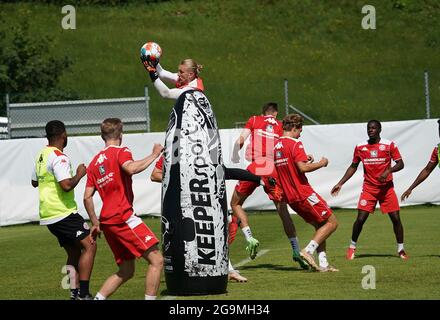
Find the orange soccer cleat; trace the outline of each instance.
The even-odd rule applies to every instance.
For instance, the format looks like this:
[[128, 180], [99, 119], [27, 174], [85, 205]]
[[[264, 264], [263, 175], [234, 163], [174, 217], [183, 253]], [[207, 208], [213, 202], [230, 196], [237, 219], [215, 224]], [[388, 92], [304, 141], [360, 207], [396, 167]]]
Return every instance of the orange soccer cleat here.
[[355, 255], [356, 248], [353, 248], [349, 247], [346, 252], [346, 259], [349, 260], [353, 260]]

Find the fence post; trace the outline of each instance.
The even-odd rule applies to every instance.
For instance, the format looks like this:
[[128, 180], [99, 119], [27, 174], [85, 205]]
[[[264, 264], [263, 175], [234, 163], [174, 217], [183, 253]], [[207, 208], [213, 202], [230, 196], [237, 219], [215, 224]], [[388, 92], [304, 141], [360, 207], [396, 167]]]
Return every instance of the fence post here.
[[10, 106], [9, 97], [9, 93], [7, 93], [5, 97], [6, 106], [7, 116], [8, 123], [7, 124], [7, 133], [8, 139], [11, 139], [11, 129], [10, 112]]
[[285, 101], [285, 113], [286, 111], [285, 115], [288, 115], [289, 113], [288, 95], [288, 80], [286, 79], [284, 79], [284, 85]]
[[429, 77], [428, 72], [426, 69], [424, 72], [425, 92], [426, 110], [426, 118], [429, 119], [430, 119], [430, 107], [429, 90]]
[[150, 100], [148, 92], [148, 88], [146, 85], [144, 88], [145, 99], [146, 107], [146, 122], [147, 132], [150, 132], [150, 121], [151, 123], [150, 117], [149, 100]]

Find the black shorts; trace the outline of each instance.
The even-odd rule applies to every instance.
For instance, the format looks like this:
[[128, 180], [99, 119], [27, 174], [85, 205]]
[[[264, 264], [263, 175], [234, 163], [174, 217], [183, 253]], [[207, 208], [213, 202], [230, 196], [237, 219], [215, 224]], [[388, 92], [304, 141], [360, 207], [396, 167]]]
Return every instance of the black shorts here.
[[89, 225], [87, 223], [81, 215], [77, 213], [72, 213], [64, 219], [53, 224], [47, 225], [47, 226], [51, 233], [55, 235], [57, 238], [61, 247], [74, 244], [75, 242], [83, 239], [89, 235], [90, 233]]

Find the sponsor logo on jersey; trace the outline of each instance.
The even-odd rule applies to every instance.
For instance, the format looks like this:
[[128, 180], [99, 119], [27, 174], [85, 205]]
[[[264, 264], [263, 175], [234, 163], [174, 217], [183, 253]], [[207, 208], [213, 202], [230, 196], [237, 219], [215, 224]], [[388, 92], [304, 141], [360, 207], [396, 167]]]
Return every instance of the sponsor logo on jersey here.
[[78, 230], [76, 233], [76, 237], [79, 237], [82, 233], [83, 235], [83, 231]]
[[152, 237], [148, 235], [148, 236], [145, 237], [145, 243], [148, 243], [152, 238]]
[[361, 150], [362, 151], [368, 151], [368, 148], [364, 146]]

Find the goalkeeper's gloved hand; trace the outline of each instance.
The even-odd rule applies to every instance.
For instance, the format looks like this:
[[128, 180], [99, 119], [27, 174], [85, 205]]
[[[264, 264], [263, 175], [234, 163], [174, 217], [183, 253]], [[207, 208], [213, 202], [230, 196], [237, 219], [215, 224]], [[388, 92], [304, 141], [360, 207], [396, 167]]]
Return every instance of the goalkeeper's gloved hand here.
[[152, 81], [153, 82], [155, 82], [158, 78], [158, 73], [156, 69], [158, 62], [154, 65], [155, 64], [151, 62], [149, 56], [142, 55], [141, 57], [141, 61], [145, 68], [149, 74]]

